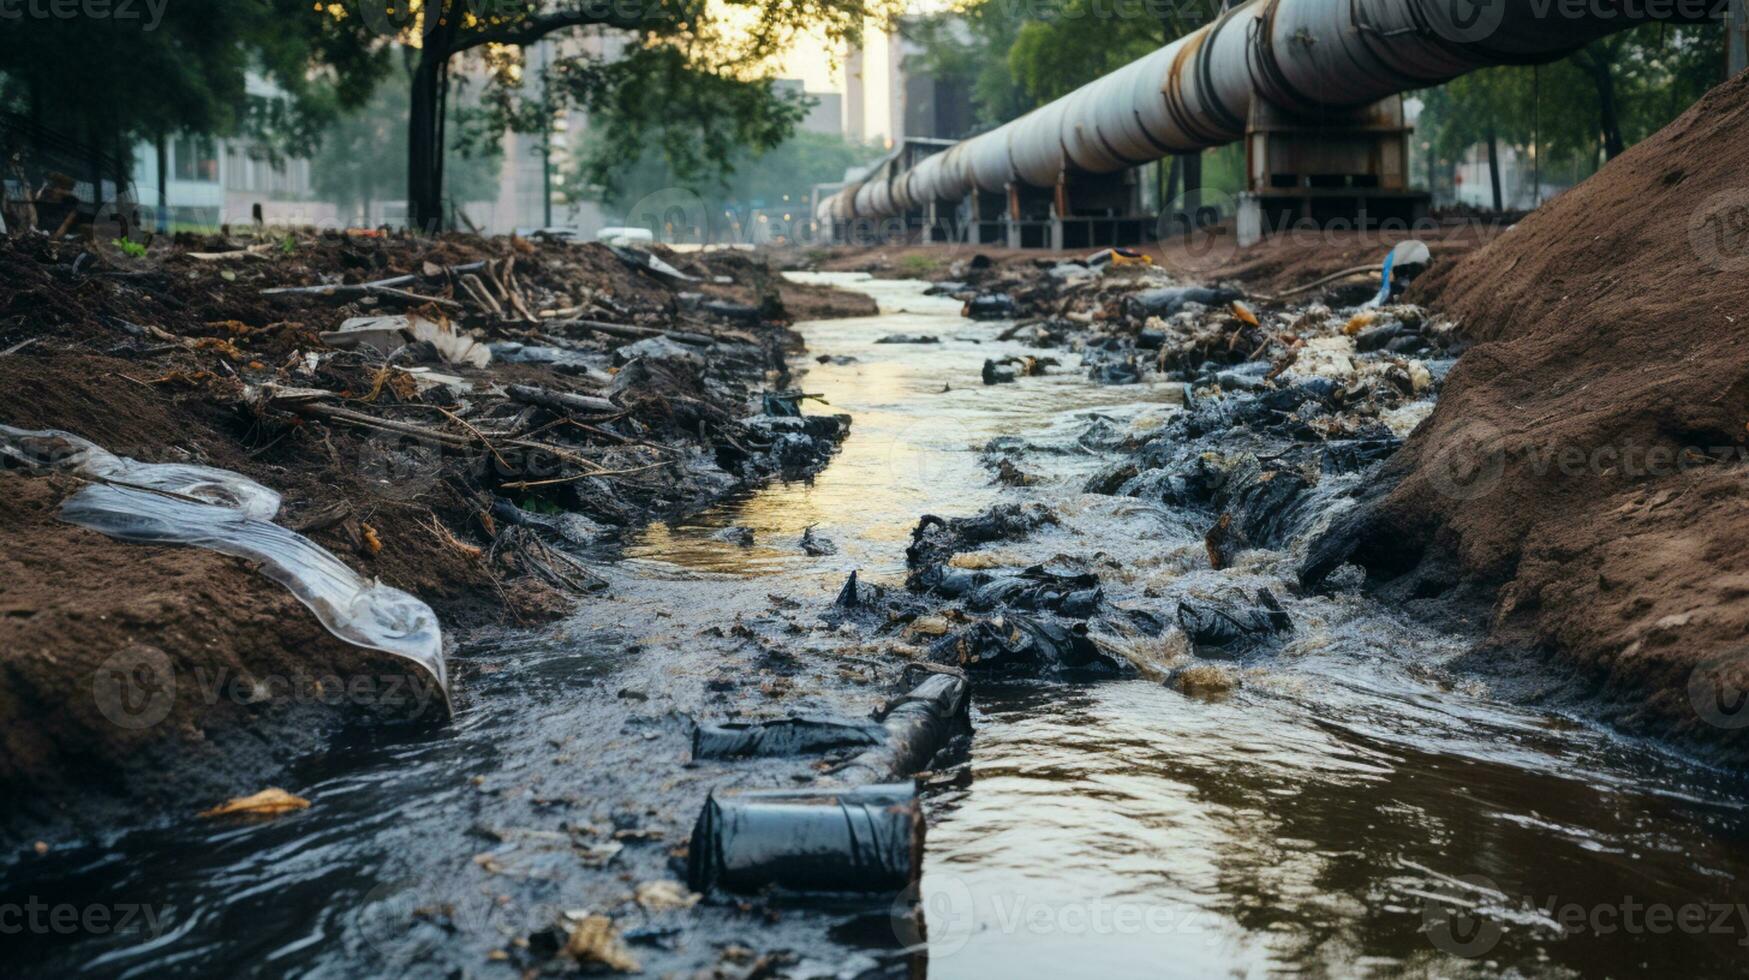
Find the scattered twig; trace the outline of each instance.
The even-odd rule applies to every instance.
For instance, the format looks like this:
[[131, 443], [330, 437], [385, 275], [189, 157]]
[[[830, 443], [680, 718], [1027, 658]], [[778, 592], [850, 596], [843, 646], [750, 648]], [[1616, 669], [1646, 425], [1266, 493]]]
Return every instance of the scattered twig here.
[[616, 414], [624, 411], [621, 407], [604, 398], [548, 390], [526, 385], [510, 385], [506, 387], [507, 396], [513, 401], [561, 412], [585, 412], [595, 414]]
[[549, 330], [555, 328], [567, 328], [636, 340], [654, 337], [663, 337], [694, 346], [711, 346], [719, 341], [715, 338], [703, 334], [579, 319], [547, 321], [545, 325]]
[[535, 481], [525, 481], [502, 484], [505, 489], [524, 489], [569, 483], [595, 477], [607, 477], [631, 475], [668, 466], [671, 461], [662, 461], [642, 466], [616, 470], [601, 470], [583, 473], [567, 477]]

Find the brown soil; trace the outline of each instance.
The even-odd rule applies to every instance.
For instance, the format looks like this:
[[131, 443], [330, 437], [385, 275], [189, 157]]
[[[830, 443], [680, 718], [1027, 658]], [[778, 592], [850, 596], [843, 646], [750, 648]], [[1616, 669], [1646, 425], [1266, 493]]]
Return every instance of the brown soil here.
[[[1229, 261], [1211, 261], [1207, 241], [1190, 246], [1177, 242], [1152, 245], [1139, 249], [1160, 267], [1189, 282], [1217, 278], [1265, 294], [1295, 288], [1334, 273], [1364, 265], [1378, 264], [1394, 244], [1412, 237], [1428, 242], [1437, 263], [1448, 263], [1489, 243], [1508, 226], [1487, 218], [1453, 219], [1413, 232], [1315, 232], [1282, 234], [1235, 253]], [[937, 244], [886, 247], [873, 250], [855, 245], [780, 252], [777, 259], [788, 267], [843, 272], [866, 272], [882, 278], [913, 278], [939, 282], [965, 278], [969, 260], [981, 255], [996, 268], [1046, 266], [1065, 260], [1082, 259], [1099, 250], [1057, 252], [962, 245]]]
[[[144, 261], [33, 235], [0, 242], [0, 409], [0, 424], [67, 430], [141, 461], [194, 462], [235, 470], [284, 494], [281, 523], [303, 532], [361, 572], [413, 593], [434, 606], [446, 630], [542, 620], [572, 609], [583, 593], [554, 582], [529, 563], [545, 554], [490, 515], [493, 495], [581, 512], [610, 529], [707, 502], [728, 489], [727, 477], [702, 475], [698, 465], [740, 445], [739, 419], [758, 411], [758, 391], [784, 382], [783, 353], [799, 344], [784, 319], [873, 313], [862, 297], [783, 283], [755, 256], [664, 256], [705, 282], [676, 285], [630, 268], [603, 248], [454, 238], [435, 240], [306, 238], [267, 261], [204, 263], [187, 258], [188, 246], [223, 251], [230, 243], [159, 244]], [[206, 797], [245, 791], [343, 726], [431, 718], [439, 704], [416, 668], [333, 639], [292, 595], [238, 560], [199, 549], [128, 545], [56, 520], [58, 505], [78, 484], [68, 477], [0, 468], [0, 783], [7, 801], [0, 818], [52, 819], [76, 787], [106, 787], [131, 805], [211, 803]], [[549, 309], [590, 302], [619, 322], [696, 332], [751, 333], [765, 348], [756, 359], [657, 374], [619, 396], [626, 416], [572, 431], [544, 410], [526, 421], [539, 437], [612, 469], [673, 458], [652, 471], [563, 483], [521, 494], [502, 487], [515, 479], [569, 473], [535, 452], [494, 460], [482, 450], [446, 450], [426, 468], [396, 469], [382, 434], [247, 403], [244, 386], [271, 382], [336, 391], [351, 410], [459, 435], [462, 431], [377, 357], [330, 353], [314, 335], [347, 317], [398, 310], [315, 298], [273, 301], [260, 295], [262, 287], [376, 279], [513, 253], [529, 302]], [[497, 363], [484, 370], [433, 365], [474, 381], [474, 392], [442, 407], [493, 428], [521, 411], [484, 387], [505, 381], [600, 395], [581, 380], [543, 365]], [[114, 720], [112, 669], [143, 649], [166, 658], [177, 693], [164, 718], [144, 727]], [[718, 322], [683, 309], [685, 289], [755, 306], [772, 294], [780, 307], [759, 324]], [[313, 376], [296, 373], [302, 354], [327, 357]], [[430, 280], [411, 288], [447, 298], [457, 293]], [[584, 338], [577, 343], [609, 350], [629, 341]], [[493, 339], [524, 339], [490, 323], [480, 328]]]
[[1722, 86], [1678, 120], [1475, 255], [1433, 273], [1417, 287], [1421, 300], [1457, 318], [1475, 345], [1454, 369], [1436, 412], [1389, 467], [1393, 489], [1337, 534], [1358, 534], [1358, 554], [1378, 573], [1419, 580], [1415, 590], [1427, 595], [1458, 579], [1499, 586], [1490, 646], [1477, 661], [1518, 667], [1527, 696], [1581, 699], [1628, 729], [1677, 739], [1733, 764], [1749, 764], [1741, 717], [1724, 718], [1749, 686], [1749, 470], [1743, 465], [1749, 408], [1749, 197], [1741, 189], [1749, 164], [1749, 75]]

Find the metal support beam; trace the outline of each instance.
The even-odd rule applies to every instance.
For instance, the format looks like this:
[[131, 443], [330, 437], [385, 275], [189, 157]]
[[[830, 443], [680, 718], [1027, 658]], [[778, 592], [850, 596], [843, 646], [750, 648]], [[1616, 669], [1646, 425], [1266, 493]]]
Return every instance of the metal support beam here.
[[1241, 245], [1250, 245], [1268, 232], [1289, 227], [1375, 227], [1387, 220], [1411, 223], [1427, 215], [1432, 196], [1409, 187], [1409, 138], [1413, 130], [1406, 125], [1402, 97], [1395, 94], [1372, 105], [1349, 111], [1321, 111], [1314, 116], [1298, 114], [1259, 99], [1253, 102], [1246, 135], [1247, 191], [1241, 204], [1239, 226]]

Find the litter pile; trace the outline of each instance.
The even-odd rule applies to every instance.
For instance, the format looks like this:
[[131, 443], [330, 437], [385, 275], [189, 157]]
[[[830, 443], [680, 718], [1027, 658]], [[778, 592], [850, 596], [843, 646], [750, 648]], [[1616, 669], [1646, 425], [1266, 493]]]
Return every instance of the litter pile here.
[[1426, 278], [1417, 298], [1461, 321], [1463, 337], [1474, 344], [1452, 375], [1438, 409], [1386, 470], [1353, 519], [1338, 527], [1307, 572], [1310, 581], [1349, 556], [1366, 565], [1382, 588], [1434, 596], [1477, 586], [1492, 610], [1492, 643], [1472, 659], [1525, 697], [1595, 709], [1629, 730], [1675, 738], [1733, 765], [1749, 764], [1740, 710], [1749, 682], [1748, 607], [1749, 547], [1743, 516], [1749, 416], [1749, 196], [1741, 186], [1749, 155], [1749, 77], [1738, 76], [1580, 186], [1551, 202], [1490, 246]]
[[[407, 653], [359, 634], [360, 595], [397, 595], [452, 627], [552, 618], [601, 585], [582, 560], [654, 516], [698, 507], [751, 482], [805, 476], [823, 465], [847, 432], [848, 418], [801, 414], [784, 358], [801, 345], [787, 326], [793, 316], [869, 315], [873, 304], [862, 297], [788, 283], [752, 255], [629, 250], [542, 240], [356, 235], [158, 239], [145, 256], [29, 231], [0, 242], [0, 425], [59, 434], [68, 455], [101, 454], [117, 467], [41, 467], [13, 452], [0, 468], [1, 642], [8, 680], [0, 695], [6, 749], [0, 782], [21, 788], [91, 781], [185, 794], [191, 771], [225, 794], [310, 747], [357, 710], [354, 700], [297, 696], [300, 680], [348, 681], [372, 670], [404, 687], [411, 666], [438, 707], [447, 699], [434, 621], [419, 666], [365, 648]], [[115, 722], [115, 706], [88, 693], [106, 677], [138, 678], [143, 663], [170, 680], [163, 703]], [[274, 501], [270, 512], [220, 507], [204, 492], [215, 472]], [[70, 521], [131, 541], [187, 542], [257, 561], [274, 583], [211, 551], [128, 544], [79, 529]], [[249, 697], [201, 699], [194, 677], [236, 682]], [[137, 476], [150, 472], [205, 475], [172, 488]]]

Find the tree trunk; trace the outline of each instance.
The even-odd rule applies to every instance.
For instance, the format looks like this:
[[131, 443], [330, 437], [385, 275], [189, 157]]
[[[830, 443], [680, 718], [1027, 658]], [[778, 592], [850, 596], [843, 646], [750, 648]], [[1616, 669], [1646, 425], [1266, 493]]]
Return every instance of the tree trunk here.
[[1613, 159], [1625, 151], [1625, 141], [1622, 133], [1613, 74], [1608, 63], [1599, 63], [1593, 75], [1598, 90], [1600, 123], [1606, 161]]
[[428, 19], [447, 8], [447, 0], [427, 5], [427, 23], [417, 63], [411, 81], [407, 183], [408, 227], [418, 233], [434, 233], [442, 227], [442, 177], [444, 104], [447, 84], [447, 67], [462, 20], [459, 16], [438, 17], [438, 24], [432, 25]]
[[1622, 133], [1613, 67], [1617, 60], [1614, 48], [1607, 42], [1596, 42], [1574, 55], [1573, 60], [1592, 80], [1598, 95], [1599, 130], [1605, 162], [1625, 152], [1625, 139]]
[[1184, 192], [1188, 197], [1203, 188], [1203, 156], [1201, 152], [1197, 152], [1183, 155], [1183, 165]]
[[441, 220], [441, 187], [439, 173], [438, 121], [439, 79], [441, 63], [448, 56], [434, 51], [428, 38], [411, 81], [411, 109], [409, 121], [407, 195], [407, 226], [417, 233], [436, 232]]
[[1505, 211], [1497, 132], [1494, 127], [1490, 124], [1487, 137], [1488, 160], [1492, 191], [1493, 207], [1496, 212]]
[[155, 140], [157, 195], [157, 212], [156, 231], [161, 234], [168, 234], [170, 230], [170, 212], [167, 194], [168, 180], [168, 147], [167, 136], [161, 132]]

